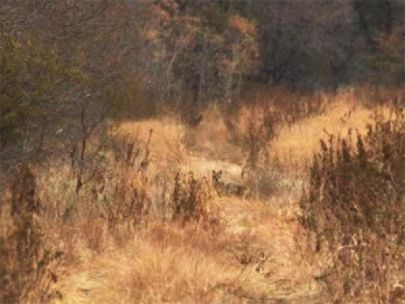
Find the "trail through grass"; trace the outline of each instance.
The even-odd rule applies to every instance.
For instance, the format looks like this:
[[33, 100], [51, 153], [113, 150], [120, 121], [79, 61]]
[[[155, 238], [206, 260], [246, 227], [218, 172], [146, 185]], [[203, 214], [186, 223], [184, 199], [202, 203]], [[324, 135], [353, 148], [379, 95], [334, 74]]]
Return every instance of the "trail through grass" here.
[[[152, 224], [127, 240], [125, 245], [118, 249], [112, 244], [100, 255], [84, 255], [80, 264], [57, 286], [63, 296], [57, 303], [69, 304], [92, 303], [243, 303], [319, 303], [320, 287], [313, 278], [313, 270], [303, 258], [298, 242], [300, 230], [296, 220], [296, 211], [295, 203], [298, 193], [291, 193], [287, 196], [275, 197], [266, 201], [251, 201], [233, 197], [219, 197], [216, 202], [220, 209], [221, 227], [219, 231], [212, 231], [197, 226], [181, 227], [175, 224]], [[191, 169], [201, 175], [209, 174], [212, 169], [220, 169], [225, 171], [230, 179], [237, 179], [241, 169], [238, 164], [199, 157], [191, 157], [183, 169]]]

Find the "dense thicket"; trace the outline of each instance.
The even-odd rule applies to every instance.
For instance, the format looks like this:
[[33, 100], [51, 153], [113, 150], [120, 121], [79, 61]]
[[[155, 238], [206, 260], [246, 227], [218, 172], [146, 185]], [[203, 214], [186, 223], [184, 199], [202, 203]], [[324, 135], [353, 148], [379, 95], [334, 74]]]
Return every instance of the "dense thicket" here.
[[404, 218], [405, 204], [404, 200], [405, 186], [404, 182], [405, 154], [405, 127], [403, 110], [398, 109], [390, 115], [390, 119], [384, 119], [382, 115], [376, 115], [373, 124], [369, 124], [367, 134], [354, 136], [351, 130], [346, 138], [330, 137], [329, 142], [321, 141], [321, 152], [314, 155], [314, 160], [311, 170], [309, 187], [301, 202], [302, 220], [304, 227], [313, 232], [316, 239], [316, 251], [328, 251], [330, 255], [330, 264], [319, 278], [328, 289], [328, 293], [334, 303], [347, 303], [357, 297], [383, 303], [400, 303], [404, 293], [399, 291], [396, 284], [404, 280], [399, 274], [404, 273], [404, 249], [405, 233]]

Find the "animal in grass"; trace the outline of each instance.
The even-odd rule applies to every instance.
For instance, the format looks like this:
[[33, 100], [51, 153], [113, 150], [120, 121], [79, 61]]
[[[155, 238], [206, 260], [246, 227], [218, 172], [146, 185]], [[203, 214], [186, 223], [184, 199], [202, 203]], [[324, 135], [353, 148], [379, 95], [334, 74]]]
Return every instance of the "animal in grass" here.
[[248, 187], [245, 186], [240, 184], [230, 182], [226, 183], [222, 181], [222, 174], [223, 174], [222, 170], [218, 171], [213, 170], [212, 173], [212, 183], [215, 189], [219, 195], [231, 195], [245, 198], [249, 195], [249, 191]]

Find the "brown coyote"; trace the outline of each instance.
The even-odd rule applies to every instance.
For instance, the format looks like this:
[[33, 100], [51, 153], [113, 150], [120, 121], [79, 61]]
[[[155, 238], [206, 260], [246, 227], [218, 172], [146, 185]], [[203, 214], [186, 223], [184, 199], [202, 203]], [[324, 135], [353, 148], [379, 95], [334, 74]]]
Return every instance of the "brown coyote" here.
[[231, 183], [226, 183], [222, 181], [222, 170], [218, 171], [213, 170], [212, 173], [212, 182], [214, 187], [220, 196], [221, 195], [232, 195], [241, 197], [246, 198], [250, 191], [247, 187], [243, 185], [230, 182]]

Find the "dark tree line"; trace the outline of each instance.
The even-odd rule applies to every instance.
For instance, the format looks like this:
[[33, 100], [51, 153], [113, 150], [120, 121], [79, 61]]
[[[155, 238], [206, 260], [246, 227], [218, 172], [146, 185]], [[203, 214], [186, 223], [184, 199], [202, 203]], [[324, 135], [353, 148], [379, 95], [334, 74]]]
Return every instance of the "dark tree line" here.
[[[405, 3], [400, 0], [335, 0], [327, 1], [313, 0], [291, 1], [268, 0], [252, 1], [237, 0], [201, 1], [176, 0], [171, 1], [155, 1], [156, 5], [163, 11], [169, 11], [171, 18], [188, 16], [202, 21], [202, 26], [222, 35], [226, 32], [229, 20], [235, 16], [241, 16], [254, 27], [256, 32], [255, 43], [259, 53], [257, 65], [245, 75], [244, 80], [286, 85], [290, 87], [311, 89], [324, 88], [335, 88], [343, 84], [370, 82], [381, 84], [402, 84], [404, 80], [404, 35]], [[204, 52], [203, 48], [199, 47], [198, 52]], [[224, 51], [223, 45], [220, 50]]]

